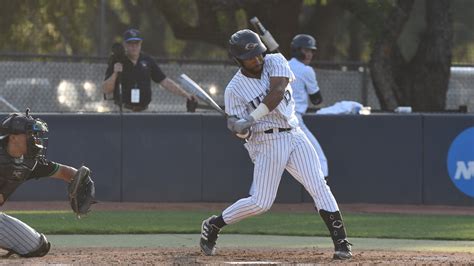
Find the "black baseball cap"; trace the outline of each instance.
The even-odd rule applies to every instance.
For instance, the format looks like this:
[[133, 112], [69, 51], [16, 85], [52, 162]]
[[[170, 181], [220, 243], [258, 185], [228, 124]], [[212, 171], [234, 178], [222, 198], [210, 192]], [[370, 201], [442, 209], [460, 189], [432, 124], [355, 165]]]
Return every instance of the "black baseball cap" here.
[[135, 29], [131, 28], [133, 29], [129, 29], [123, 33], [123, 38], [125, 42], [134, 41], [143, 41], [143, 39], [139, 30]]

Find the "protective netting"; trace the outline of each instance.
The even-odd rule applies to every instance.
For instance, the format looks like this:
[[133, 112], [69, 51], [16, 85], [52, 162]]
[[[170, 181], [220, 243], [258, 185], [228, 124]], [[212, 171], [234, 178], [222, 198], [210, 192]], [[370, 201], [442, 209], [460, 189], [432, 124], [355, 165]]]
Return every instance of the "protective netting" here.
[[[106, 68], [106, 63], [35, 61], [0, 61], [0, 112], [22, 111], [29, 106], [33, 112], [118, 112], [119, 108], [110, 100], [104, 100], [101, 86]], [[381, 108], [374, 91], [367, 68], [362, 65], [358, 66], [351, 65], [350, 68], [340, 64], [326, 64], [316, 66], [317, 77], [324, 100], [320, 107], [328, 106], [343, 100], [356, 101], [376, 109]], [[218, 104], [224, 105], [224, 89], [237, 70], [236, 66], [223, 62], [196, 61], [190, 62], [163, 62], [157, 61], [165, 74], [179, 83], [179, 75], [184, 72], [208, 91]], [[446, 109], [458, 109], [460, 105], [466, 105], [469, 111], [474, 111], [474, 67], [453, 67], [447, 96]], [[152, 101], [149, 107], [145, 112], [186, 112], [185, 99], [166, 91], [157, 84], [153, 83], [153, 92]]]

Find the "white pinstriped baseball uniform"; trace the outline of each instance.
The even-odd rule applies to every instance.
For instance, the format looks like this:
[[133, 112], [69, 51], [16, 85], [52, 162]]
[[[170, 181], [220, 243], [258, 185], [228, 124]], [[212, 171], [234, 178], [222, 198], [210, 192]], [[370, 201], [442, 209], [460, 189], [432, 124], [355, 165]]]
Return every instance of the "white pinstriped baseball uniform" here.
[[[283, 171], [287, 170], [303, 185], [313, 198], [317, 209], [333, 212], [338, 210], [338, 205], [332, 193], [324, 180], [316, 151], [298, 125], [298, 121], [294, 111], [294, 101], [292, 95], [292, 87], [288, 85], [283, 99], [274, 110], [257, 121], [252, 127], [252, 135], [245, 145], [254, 164], [253, 189], [250, 197], [241, 199], [223, 211], [222, 216], [226, 224], [231, 224], [248, 217], [262, 213], [270, 209], [275, 199]], [[250, 78], [242, 74], [240, 69], [235, 75], [228, 85], [225, 92], [225, 101], [226, 113], [242, 118], [246, 116], [257, 107], [268, 93], [270, 84], [270, 77], [287, 77], [290, 81], [295, 78], [289, 67], [287, 60], [280, 54], [267, 54], [264, 59], [263, 69], [260, 79]], [[267, 129], [289, 128], [293, 130], [282, 132], [264, 133]]]
[[35, 230], [26, 224], [19, 220], [6, 214], [0, 212], [0, 247], [6, 248], [14, 250], [20, 254], [26, 254], [30, 252], [39, 248], [42, 242], [41, 241], [40, 234]]
[[295, 111], [301, 128], [315, 148], [318, 155], [322, 170], [325, 177], [328, 177], [328, 166], [327, 159], [323, 151], [321, 146], [316, 138], [307, 127], [304, 123], [302, 116], [306, 111], [308, 107], [308, 94], [314, 94], [320, 90], [318, 84], [315, 71], [311, 66], [307, 66], [296, 58], [292, 58], [288, 63], [295, 76], [295, 80], [290, 84], [293, 89], [293, 93], [295, 102]]

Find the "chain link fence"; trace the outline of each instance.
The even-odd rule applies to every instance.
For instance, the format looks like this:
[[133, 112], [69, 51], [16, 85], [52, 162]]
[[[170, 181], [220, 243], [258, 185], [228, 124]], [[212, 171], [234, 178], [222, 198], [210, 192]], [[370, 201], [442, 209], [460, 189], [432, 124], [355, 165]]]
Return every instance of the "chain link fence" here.
[[[107, 65], [106, 58], [32, 57], [5, 58], [0, 62], [0, 112], [24, 111], [28, 106], [34, 112], [119, 112], [119, 108], [110, 100], [104, 100], [101, 86]], [[315, 67], [317, 77], [324, 100], [323, 104], [317, 107], [329, 106], [339, 101], [357, 101], [376, 110], [381, 108], [365, 65], [358, 63], [318, 63]], [[231, 61], [211, 61], [167, 60], [157, 59], [158, 63], [167, 76], [179, 82], [179, 75], [185, 73], [206, 89], [219, 105], [224, 105], [224, 90], [227, 84], [238, 69]], [[446, 109], [456, 109], [465, 104], [470, 112], [474, 111], [474, 67], [453, 67], [447, 98]], [[145, 112], [186, 112], [185, 99], [166, 91], [157, 84], [153, 84], [152, 90], [153, 94], [151, 103]], [[203, 112], [209, 112], [209, 110], [197, 109]]]

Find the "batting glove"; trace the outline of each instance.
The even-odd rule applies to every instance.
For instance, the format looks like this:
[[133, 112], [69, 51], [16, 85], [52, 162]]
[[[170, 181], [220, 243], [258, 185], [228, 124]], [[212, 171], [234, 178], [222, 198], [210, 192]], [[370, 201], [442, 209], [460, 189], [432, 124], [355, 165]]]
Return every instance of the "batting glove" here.
[[240, 119], [236, 121], [233, 127], [233, 130], [235, 133], [242, 134], [246, 133], [249, 128], [254, 124], [255, 120], [252, 116], [248, 115], [247, 117]]

